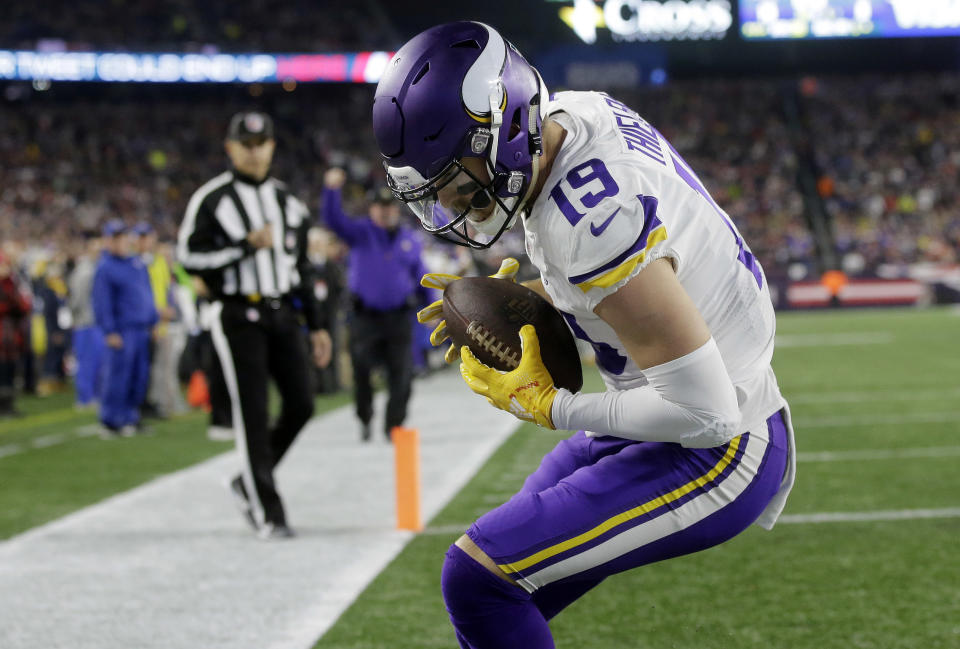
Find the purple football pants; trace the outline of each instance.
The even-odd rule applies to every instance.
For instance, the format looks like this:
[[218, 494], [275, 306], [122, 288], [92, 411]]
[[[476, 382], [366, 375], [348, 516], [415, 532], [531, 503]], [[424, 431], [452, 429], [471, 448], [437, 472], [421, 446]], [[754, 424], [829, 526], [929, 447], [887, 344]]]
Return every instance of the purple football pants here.
[[[484, 615], [486, 623], [470, 620], [469, 606], [459, 605], [449, 612], [464, 649], [510, 648], [537, 649], [554, 645], [543, 639], [547, 621], [606, 577], [639, 566], [709, 548], [730, 539], [753, 523], [778, 491], [787, 465], [789, 442], [784, 417], [780, 411], [767, 419], [767, 430], [742, 434], [724, 446], [706, 449], [687, 449], [675, 444], [633, 441], [614, 437], [587, 437], [582, 430], [556, 445], [519, 491], [506, 503], [481, 517], [466, 534], [520, 586], [509, 595], [496, 595], [495, 583], [481, 580], [463, 567], [465, 555], [449, 556], [444, 571], [444, 592], [451, 610], [451, 600], [457, 600], [453, 583], [461, 575], [470, 577], [474, 590], [486, 588], [489, 599], [511, 600], [511, 606], [500, 606], [498, 615]], [[509, 630], [510, 638], [497, 637], [498, 629]]]

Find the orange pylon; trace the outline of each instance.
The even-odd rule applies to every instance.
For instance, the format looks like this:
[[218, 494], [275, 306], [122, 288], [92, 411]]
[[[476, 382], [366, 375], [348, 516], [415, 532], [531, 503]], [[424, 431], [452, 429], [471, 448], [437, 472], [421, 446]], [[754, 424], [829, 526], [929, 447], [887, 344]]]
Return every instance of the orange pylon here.
[[419, 531], [423, 529], [420, 510], [420, 476], [419, 453], [419, 435], [417, 429], [394, 427], [391, 431], [395, 454], [397, 528], [406, 530]]

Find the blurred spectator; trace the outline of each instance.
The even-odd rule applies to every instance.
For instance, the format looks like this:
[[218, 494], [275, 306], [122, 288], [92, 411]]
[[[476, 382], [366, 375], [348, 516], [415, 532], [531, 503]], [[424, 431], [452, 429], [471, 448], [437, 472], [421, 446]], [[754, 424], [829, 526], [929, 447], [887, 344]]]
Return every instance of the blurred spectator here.
[[344, 214], [341, 204], [341, 190], [347, 177], [343, 169], [333, 168], [325, 172], [322, 211], [326, 225], [350, 247], [348, 283], [351, 296], [350, 343], [356, 413], [361, 425], [361, 441], [370, 441], [373, 411], [371, 373], [376, 366], [386, 366], [389, 392], [384, 432], [389, 440], [391, 428], [404, 424], [413, 376], [411, 345], [415, 306], [427, 304], [428, 295], [418, 282], [426, 270], [421, 259], [421, 244], [418, 235], [409, 227], [401, 224], [400, 206], [386, 186], [371, 196], [368, 219], [353, 219]]
[[24, 346], [22, 322], [28, 318], [31, 306], [28, 298], [21, 292], [9, 260], [4, 253], [0, 250], [0, 418], [19, 415], [14, 406], [14, 383], [17, 361]]
[[150, 370], [150, 333], [158, 318], [152, 295], [148, 273], [142, 261], [134, 250], [134, 243], [122, 221], [112, 219], [104, 227], [104, 249], [95, 273], [93, 291], [93, 302], [96, 325], [103, 331], [108, 349], [105, 365], [104, 384], [100, 402], [100, 418], [105, 438], [134, 434], [143, 429], [139, 411], [147, 390]]
[[100, 252], [100, 242], [97, 237], [89, 236], [75, 263], [74, 268], [68, 279], [68, 302], [73, 322], [72, 348], [76, 366], [75, 376], [76, 406], [82, 409], [94, 406], [100, 387], [102, 360], [105, 350], [102, 331], [95, 324], [92, 299], [93, 281], [98, 256]]
[[38, 395], [44, 397], [66, 389], [66, 373], [65, 360], [69, 333], [72, 326], [71, 316], [67, 303], [67, 288], [64, 281], [62, 264], [57, 263], [45, 263], [40, 266], [39, 276], [35, 285], [34, 302], [36, 308], [42, 315], [45, 345], [42, 364], [42, 375], [37, 387]]
[[159, 247], [156, 232], [150, 223], [142, 222], [135, 225], [132, 231], [136, 238], [137, 251], [148, 272], [154, 305], [158, 314], [159, 321], [152, 331], [150, 362], [150, 378], [145, 400], [141, 407], [142, 414], [164, 418], [186, 410], [186, 406], [180, 393], [176, 370], [177, 364], [176, 347], [184, 347], [174, 336], [183, 333], [180, 328], [173, 326], [178, 316], [177, 311], [171, 303], [172, 278], [169, 257], [171, 251], [167, 245], [166, 255]]
[[341, 352], [344, 342], [344, 328], [343, 315], [345, 306], [344, 299], [347, 294], [344, 262], [347, 251], [346, 247], [328, 231], [314, 226], [308, 233], [308, 255], [314, 269], [315, 294], [322, 308], [330, 314], [328, 330], [332, 341], [331, 361], [326, 367], [316, 369], [317, 383], [317, 392], [327, 394], [337, 392], [341, 389]]

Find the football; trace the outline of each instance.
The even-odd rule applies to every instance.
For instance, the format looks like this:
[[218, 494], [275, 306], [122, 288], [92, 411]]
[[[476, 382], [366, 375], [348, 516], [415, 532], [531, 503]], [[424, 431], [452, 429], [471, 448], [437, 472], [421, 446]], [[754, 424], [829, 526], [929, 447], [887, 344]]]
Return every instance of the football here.
[[452, 282], [444, 289], [442, 307], [448, 333], [457, 347], [467, 345], [481, 363], [502, 371], [508, 371], [517, 367], [521, 357], [520, 328], [527, 324], [534, 325], [540, 343], [542, 359], [556, 386], [578, 393], [582, 386], [582, 370], [578, 351], [572, 334], [561, 314], [547, 301], [532, 290], [513, 282], [485, 277], [467, 277]]

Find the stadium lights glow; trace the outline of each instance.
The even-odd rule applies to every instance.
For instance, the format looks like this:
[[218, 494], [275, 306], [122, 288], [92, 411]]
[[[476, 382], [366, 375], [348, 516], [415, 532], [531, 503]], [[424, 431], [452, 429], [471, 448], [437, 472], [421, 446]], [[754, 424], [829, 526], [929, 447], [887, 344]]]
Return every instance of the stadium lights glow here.
[[0, 50], [0, 79], [32, 81], [78, 81], [134, 83], [138, 82], [199, 83], [339, 82], [376, 83], [393, 53], [378, 51], [324, 54], [214, 54], [61, 52], [18, 51]]
[[587, 44], [596, 43], [598, 28], [608, 28], [614, 41], [698, 40], [723, 38], [733, 23], [731, 4], [728, 0], [605, 0], [573, 0], [573, 6], [562, 7], [559, 11], [560, 18]]

